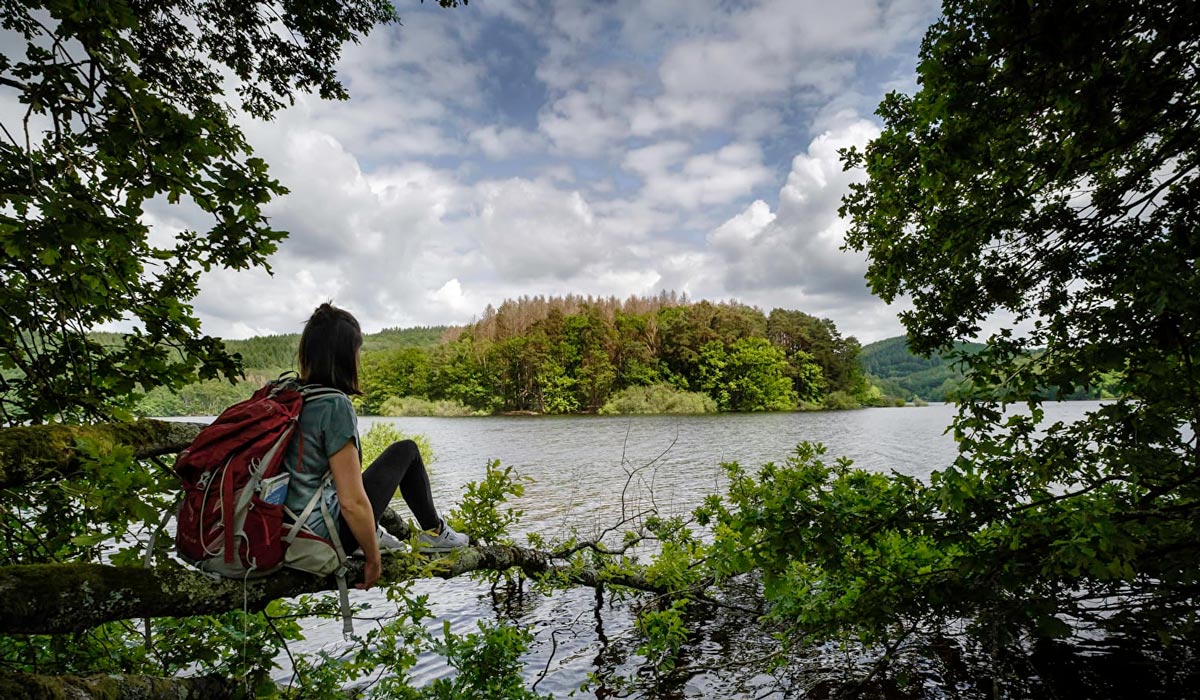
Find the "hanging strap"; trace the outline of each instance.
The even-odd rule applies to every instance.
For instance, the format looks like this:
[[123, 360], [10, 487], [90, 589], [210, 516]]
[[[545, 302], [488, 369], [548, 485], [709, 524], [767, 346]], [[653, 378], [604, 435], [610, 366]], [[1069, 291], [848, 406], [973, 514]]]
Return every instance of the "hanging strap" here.
[[[332, 478], [331, 473], [322, 482], [318, 487], [299, 517], [295, 516], [294, 512], [285, 507], [285, 514], [289, 517], [293, 518], [293, 522], [285, 538], [285, 543], [290, 546], [294, 541], [305, 524], [318, 503], [321, 502], [322, 510], [325, 510], [323, 495]], [[342, 558], [339, 554], [339, 562]], [[328, 520], [326, 523], [328, 528]]]
[[[290, 546], [319, 502], [323, 519], [339, 563], [339, 567], [334, 573], [339, 593], [339, 600], [343, 622], [343, 636], [348, 642], [353, 639], [354, 632], [346, 577], [348, 572], [346, 553], [341, 543], [337, 525], [328, 509], [324, 496], [325, 490], [331, 483], [332, 474], [328, 474], [322, 482], [300, 516], [294, 522], [285, 538], [286, 543]], [[344, 392], [332, 388], [314, 385], [306, 385], [299, 388], [305, 404], [312, 400], [327, 396], [345, 396]], [[297, 431], [300, 435], [300, 443], [298, 447], [297, 469], [302, 470], [303, 435], [301, 431]], [[289, 516], [293, 514], [288, 510]]]
[[222, 466], [221, 485], [221, 504], [223, 526], [224, 554], [224, 560], [225, 564], [231, 564], [234, 559], [234, 506], [233, 473], [229, 468], [229, 460]]
[[[166, 508], [162, 517], [150, 537], [143, 560], [143, 568], [148, 569], [152, 568], [157, 540], [178, 507], [182, 494], [178, 495], [171, 504]], [[151, 631], [151, 618], [147, 617], [143, 619], [144, 625], [144, 630], [143, 634], [146, 647], [148, 651], [152, 642]]]
[[347, 558], [338, 533], [338, 528], [327, 507], [324, 499], [321, 499], [321, 512], [339, 561], [339, 567], [334, 574], [336, 578], [339, 592], [340, 603], [343, 620], [343, 636], [346, 641], [352, 641], [354, 634], [346, 576], [348, 572]]

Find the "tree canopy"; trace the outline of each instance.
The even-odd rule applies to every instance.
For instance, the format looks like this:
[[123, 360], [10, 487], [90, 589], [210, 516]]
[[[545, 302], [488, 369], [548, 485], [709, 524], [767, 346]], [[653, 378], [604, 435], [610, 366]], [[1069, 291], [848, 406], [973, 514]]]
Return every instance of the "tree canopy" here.
[[665, 383], [682, 392], [704, 392], [723, 411], [793, 410], [801, 400], [812, 407], [825, 405], [831, 392], [842, 392], [853, 406], [869, 402], [868, 385], [858, 365], [859, 344], [853, 337], [843, 338], [832, 320], [777, 308], [768, 316], [756, 308], [733, 302], [692, 302], [665, 292], [660, 296], [598, 299], [579, 297], [527, 297], [488, 308], [482, 319], [452, 334], [444, 345], [430, 348], [415, 347], [364, 353], [362, 376], [364, 412], [377, 414], [393, 396], [461, 402], [469, 411], [592, 412], [604, 409], [610, 399], [625, 390]]
[[[720, 517], [758, 533], [742, 541], [776, 593], [781, 611], [806, 629], [853, 631], [888, 642], [964, 619], [990, 647], [1038, 636], [1068, 636], [1088, 627], [1141, 629], [1168, 640], [1191, 633], [1200, 585], [1200, 371], [1193, 357], [1200, 332], [1198, 193], [1200, 9], [1175, 2], [948, 2], [922, 44], [915, 94], [889, 94], [878, 110], [885, 129], [864, 149], [844, 152], [847, 168], [864, 168], [868, 177], [844, 199], [842, 211], [851, 223], [847, 246], [868, 253], [871, 288], [885, 300], [911, 297], [912, 310], [902, 315], [914, 348], [929, 353], [971, 340], [990, 322], [1003, 326], [979, 352], [964, 356], [970, 383], [953, 427], [961, 455], [925, 483], [825, 464], [807, 451], [786, 467], [761, 473], [774, 490], [744, 489], [739, 514]], [[1123, 398], [1103, 404], [1076, 423], [1045, 424], [1039, 407], [1043, 386], [1065, 394], [1115, 378]]]
[[[21, 121], [3, 124], [0, 147], [0, 420], [7, 424], [105, 414], [140, 387], [182, 386], [197, 377], [237, 376], [239, 365], [217, 340], [202, 335], [190, 304], [203, 270], [263, 266], [285, 233], [271, 228], [261, 206], [285, 190], [252, 153], [235, 121], [238, 113], [267, 119], [300, 92], [313, 92], [328, 100], [347, 97], [333, 70], [344, 43], [358, 40], [376, 25], [396, 20], [392, 7], [382, 0], [288, 0], [272, 3], [118, 1], [106, 3], [4, 1], [0, 6], [0, 27], [23, 40], [23, 50], [0, 56], [0, 94], [25, 110]], [[144, 213], [151, 202], [202, 215], [207, 227], [152, 237]], [[110, 322], [132, 322], [136, 328], [121, 344], [104, 345], [86, 333]]]

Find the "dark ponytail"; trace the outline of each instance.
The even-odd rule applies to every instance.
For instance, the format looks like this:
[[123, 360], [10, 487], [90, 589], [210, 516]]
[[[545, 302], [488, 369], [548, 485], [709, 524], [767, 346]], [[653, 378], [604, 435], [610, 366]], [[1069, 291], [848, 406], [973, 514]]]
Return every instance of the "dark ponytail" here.
[[300, 339], [298, 354], [298, 362], [301, 379], [306, 383], [319, 384], [338, 389], [349, 395], [361, 394], [358, 383], [358, 352], [362, 344], [361, 326], [351, 313], [324, 302], [315, 310], [306, 323]]

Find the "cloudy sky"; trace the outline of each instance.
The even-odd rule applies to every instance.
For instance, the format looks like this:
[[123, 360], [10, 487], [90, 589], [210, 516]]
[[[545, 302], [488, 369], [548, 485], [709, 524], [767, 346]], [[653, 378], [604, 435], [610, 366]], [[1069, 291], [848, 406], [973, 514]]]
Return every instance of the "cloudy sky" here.
[[[271, 123], [245, 123], [250, 142], [292, 193], [268, 207], [273, 224], [292, 233], [271, 260], [274, 271], [206, 274], [195, 307], [208, 333], [229, 337], [298, 331], [311, 308], [328, 299], [355, 312], [366, 329], [469, 322], [487, 306], [518, 295], [582, 294], [627, 296], [675, 289], [695, 299], [736, 299], [763, 309], [792, 308], [833, 319], [842, 331], [868, 342], [901, 333], [895, 312], [868, 294], [862, 256], [839, 251], [845, 229], [835, 210], [854, 174], [842, 172], [836, 150], [869, 141], [880, 129], [873, 110], [887, 90], [913, 90], [916, 49], [938, 6], [927, 0], [716, 0], [592, 1], [476, 0], [457, 10], [400, 0], [401, 26], [384, 27], [344, 54], [339, 70], [353, 97], [342, 104], [303, 99]], [[164, 211], [148, 218], [164, 232], [183, 224]]]

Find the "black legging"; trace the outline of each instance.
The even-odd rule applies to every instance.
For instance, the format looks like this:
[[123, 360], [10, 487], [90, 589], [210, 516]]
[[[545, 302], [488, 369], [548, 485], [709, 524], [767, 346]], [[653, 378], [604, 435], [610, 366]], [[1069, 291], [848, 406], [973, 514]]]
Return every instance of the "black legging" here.
[[[370, 501], [376, 525], [399, 487], [401, 495], [423, 529], [430, 530], [438, 528], [441, 521], [433, 501], [429, 478], [416, 443], [409, 439], [391, 444], [362, 474], [364, 488]], [[359, 545], [344, 518], [339, 515], [339, 536], [346, 552], [353, 552]]]

